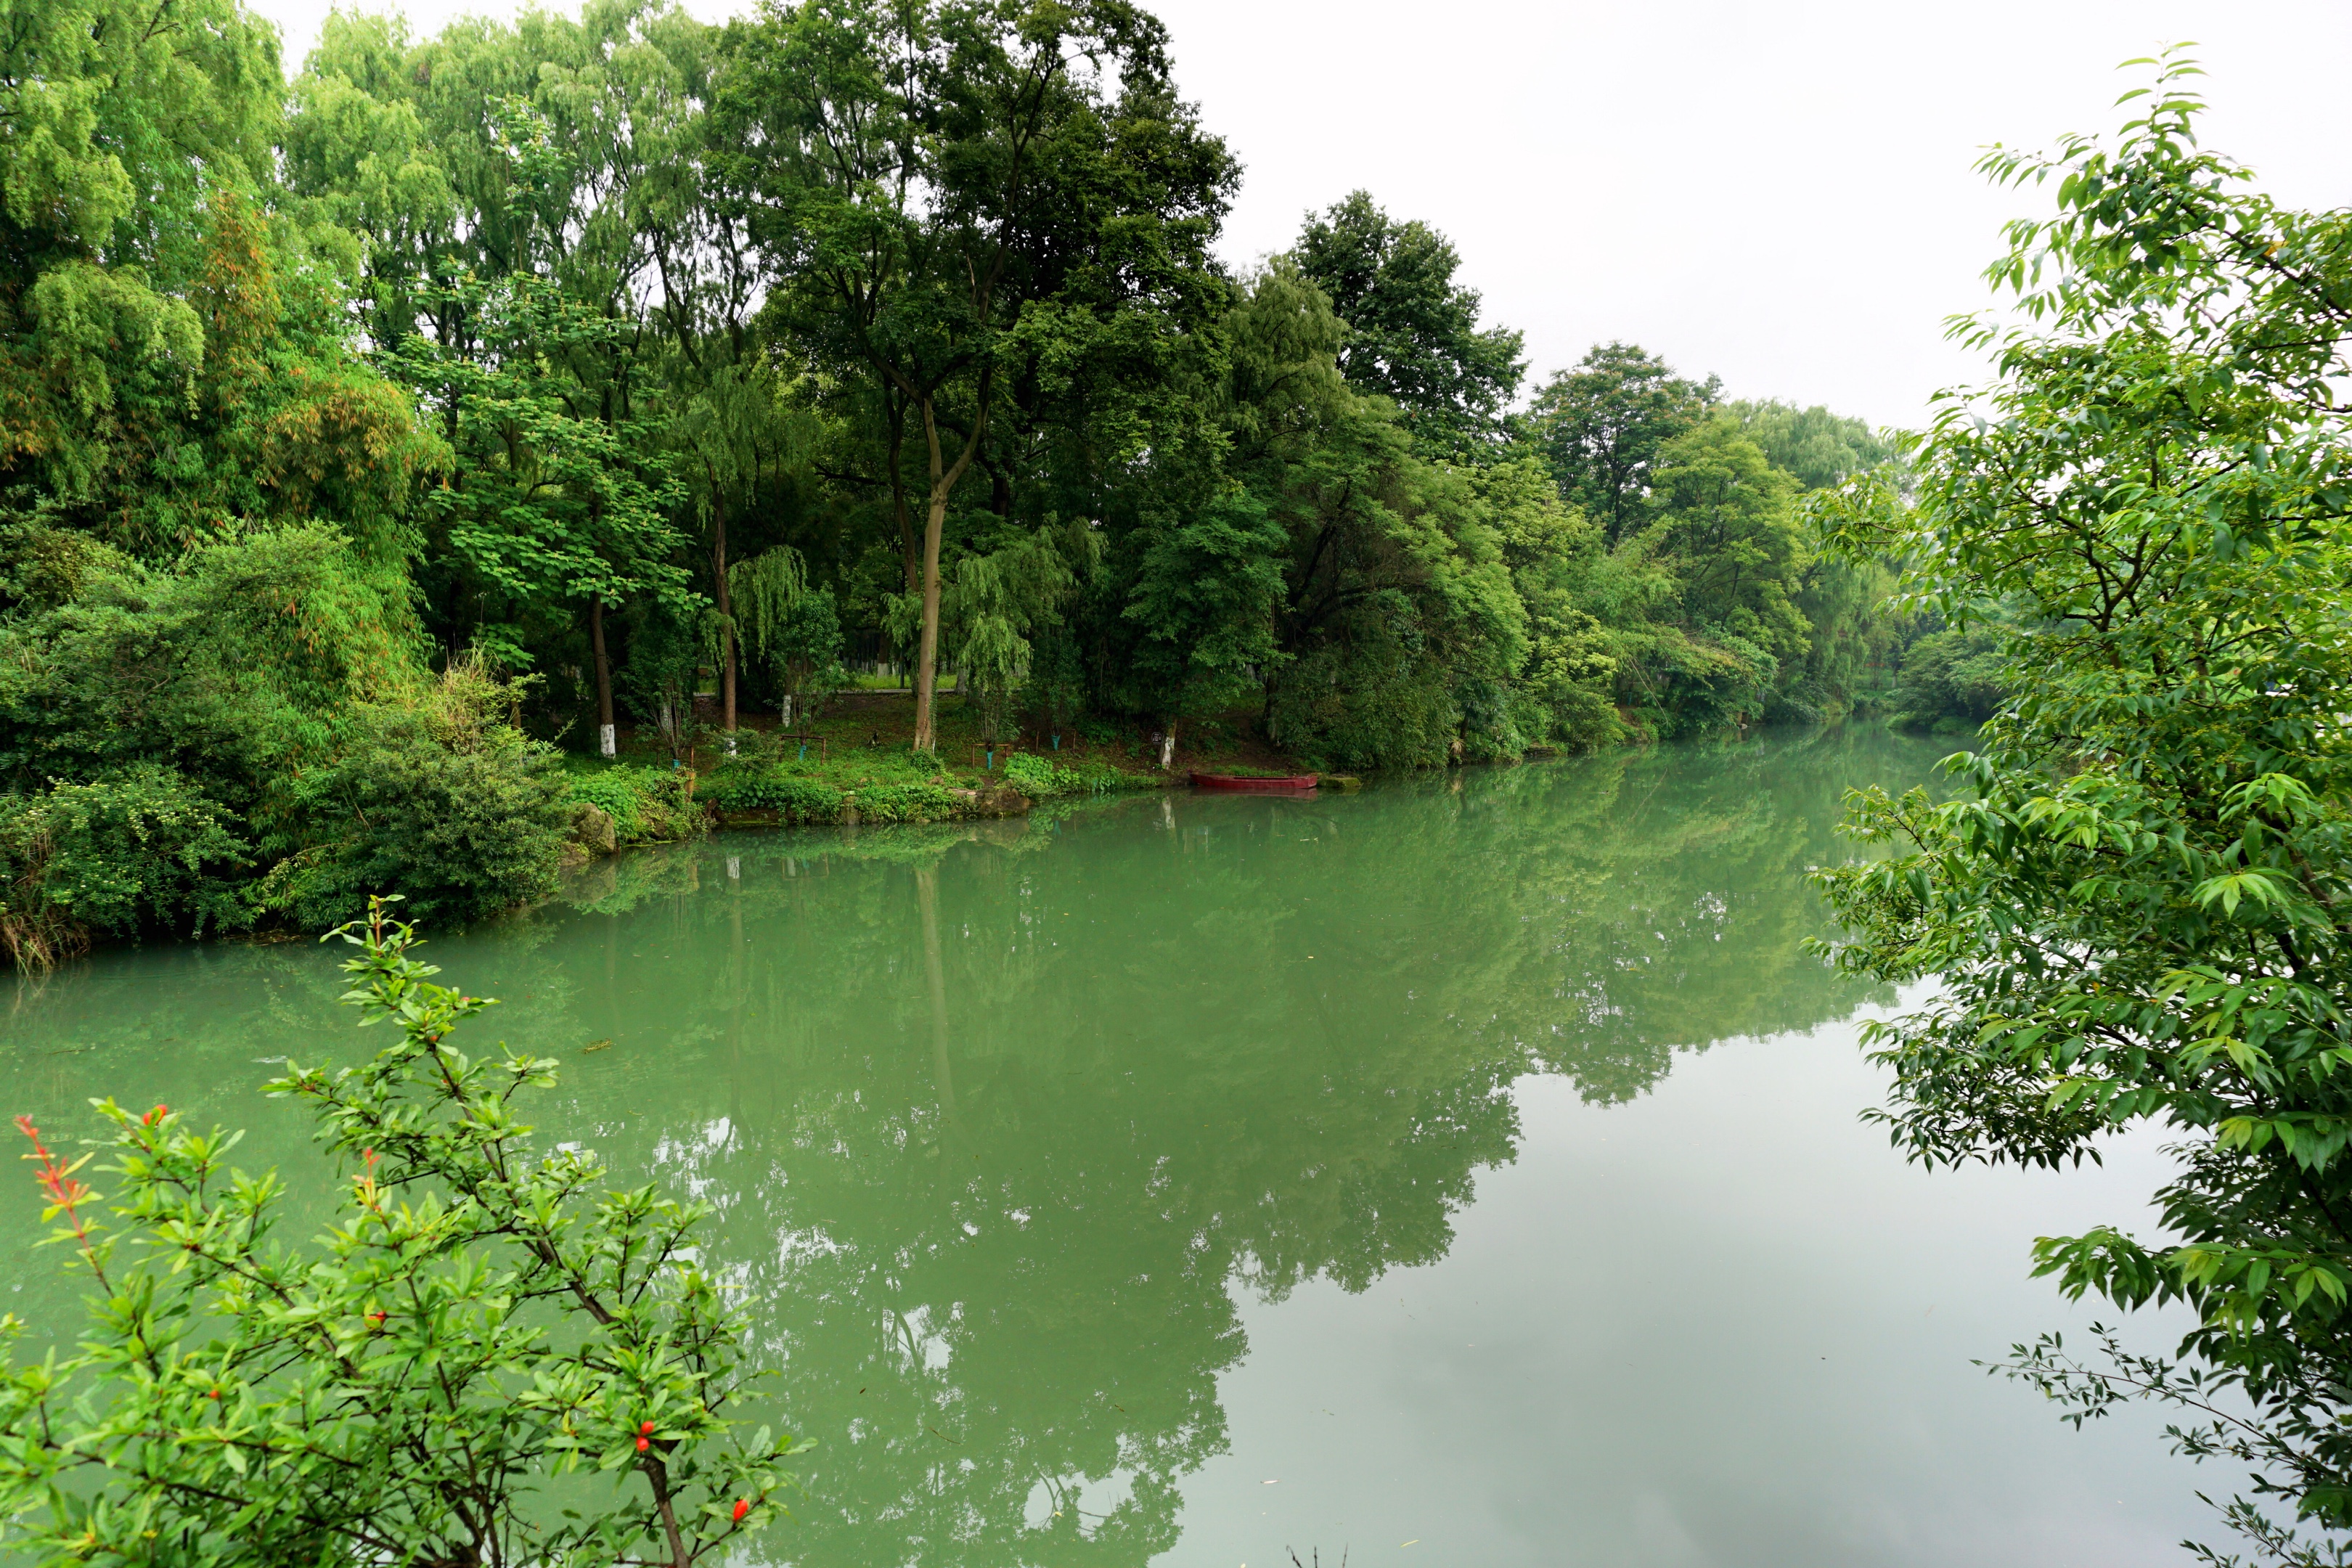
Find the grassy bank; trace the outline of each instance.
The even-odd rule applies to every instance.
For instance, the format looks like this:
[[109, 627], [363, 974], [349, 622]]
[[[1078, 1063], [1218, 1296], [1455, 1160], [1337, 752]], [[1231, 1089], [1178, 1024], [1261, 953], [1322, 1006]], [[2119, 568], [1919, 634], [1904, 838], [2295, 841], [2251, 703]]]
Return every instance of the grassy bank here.
[[1019, 815], [1040, 802], [1163, 787], [1173, 775], [1158, 771], [1150, 737], [1095, 728], [1095, 733], [1002, 741], [982, 742], [976, 720], [958, 700], [940, 702], [938, 751], [927, 754], [911, 750], [912, 700], [878, 695], [844, 700], [829, 716], [785, 732], [769, 717], [743, 715], [730, 757], [709, 731], [676, 760], [641, 733], [624, 733], [622, 757], [611, 762], [573, 758], [564, 776], [574, 806], [593, 806], [610, 822], [609, 842], [593, 818], [581, 817], [573, 843], [587, 852], [675, 841], [719, 826], [927, 823]]
[[980, 769], [954, 769], [918, 753], [862, 749], [831, 756], [801, 756], [795, 745], [785, 759], [740, 761], [716, 770], [698, 785], [698, 795], [723, 821], [742, 823], [825, 824], [948, 821], [959, 818], [1015, 815], [1045, 799], [1161, 787], [1162, 774], [1122, 770], [1098, 759], [1065, 763], [1031, 753], [999, 754]]
[[614, 847], [673, 841], [719, 825], [827, 825], [942, 822], [1021, 814], [1037, 803], [1163, 787], [1194, 769], [1284, 774], [1304, 771], [1298, 763], [1266, 747], [1241, 719], [1184, 725], [1171, 770], [1158, 769], [1159, 737], [1144, 725], [1093, 721], [991, 741], [982, 738], [977, 709], [949, 693], [937, 701], [935, 752], [912, 751], [914, 701], [906, 693], [845, 692], [821, 717], [784, 730], [773, 715], [740, 714], [732, 757], [708, 713], [692, 743], [676, 758], [651, 731], [623, 729], [618, 760], [573, 759], [567, 770], [573, 802], [593, 805], [612, 819]]

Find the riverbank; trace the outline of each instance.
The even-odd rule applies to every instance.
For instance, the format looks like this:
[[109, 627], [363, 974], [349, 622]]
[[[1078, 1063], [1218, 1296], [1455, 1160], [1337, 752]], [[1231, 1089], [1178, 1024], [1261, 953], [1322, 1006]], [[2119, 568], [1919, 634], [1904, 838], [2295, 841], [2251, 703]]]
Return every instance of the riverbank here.
[[914, 703], [908, 692], [842, 693], [821, 718], [785, 726], [778, 715], [739, 713], [730, 753], [709, 712], [698, 712], [700, 736], [677, 749], [649, 729], [624, 730], [615, 760], [573, 759], [566, 768], [575, 814], [571, 838], [574, 859], [687, 838], [719, 826], [847, 826], [980, 820], [1024, 815], [1045, 801], [1161, 789], [1181, 783], [1193, 771], [1296, 772], [1302, 764], [1253, 736], [1239, 723], [1211, 721], [1184, 727], [1162, 770], [1162, 737], [1144, 726], [1096, 721], [991, 738], [983, 735], [977, 708], [945, 695], [935, 705], [936, 751], [913, 752]]

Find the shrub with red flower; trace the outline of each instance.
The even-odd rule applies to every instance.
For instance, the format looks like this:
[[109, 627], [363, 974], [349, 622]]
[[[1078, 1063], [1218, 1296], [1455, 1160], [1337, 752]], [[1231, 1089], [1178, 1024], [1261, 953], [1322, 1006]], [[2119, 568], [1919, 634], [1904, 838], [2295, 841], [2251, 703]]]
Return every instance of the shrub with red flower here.
[[[743, 1319], [696, 1261], [692, 1232], [703, 1211], [644, 1190], [610, 1198], [613, 1183], [591, 1154], [540, 1147], [516, 1114], [519, 1092], [552, 1083], [554, 1062], [512, 1054], [475, 1060], [446, 1043], [487, 1002], [438, 986], [380, 900], [368, 919], [337, 932], [357, 948], [350, 1000], [395, 1026], [398, 1039], [364, 1066], [335, 1073], [293, 1067], [268, 1089], [311, 1105], [331, 1154], [359, 1168], [340, 1188], [344, 1211], [314, 1251], [282, 1247], [268, 1237], [282, 1184], [230, 1170], [231, 1136], [192, 1131], [163, 1104], [139, 1114], [102, 1102], [112, 1129], [110, 1206], [61, 1155], [21, 1116], [47, 1220], [99, 1288], [88, 1325], [43, 1336], [82, 1345], [76, 1355], [0, 1370], [0, 1518], [12, 1521], [12, 1542], [49, 1560], [148, 1562], [168, 1539], [173, 1561], [205, 1566], [290, 1561], [529, 1562], [578, 1568], [627, 1562], [689, 1568], [720, 1541], [769, 1521], [782, 1462], [809, 1445], [738, 1421], [754, 1373], [742, 1363]], [[528, 1504], [555, 1475], [585, 1468], [626, 1479], [607, 1507], [553, 1517]]]

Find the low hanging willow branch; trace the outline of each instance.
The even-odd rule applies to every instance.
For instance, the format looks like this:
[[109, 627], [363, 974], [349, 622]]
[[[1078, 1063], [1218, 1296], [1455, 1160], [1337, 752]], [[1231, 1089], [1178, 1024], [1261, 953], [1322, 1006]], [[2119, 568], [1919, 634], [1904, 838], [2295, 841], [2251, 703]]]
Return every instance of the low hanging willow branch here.
[[807, 591], [805, 563], [801, 553], [791, 546], [780, 546], [734, 563], [727, 574], [732, 617], [739, 638], [747, 650], [759, 657], [774, 646], [784, 627], [788, 612]]

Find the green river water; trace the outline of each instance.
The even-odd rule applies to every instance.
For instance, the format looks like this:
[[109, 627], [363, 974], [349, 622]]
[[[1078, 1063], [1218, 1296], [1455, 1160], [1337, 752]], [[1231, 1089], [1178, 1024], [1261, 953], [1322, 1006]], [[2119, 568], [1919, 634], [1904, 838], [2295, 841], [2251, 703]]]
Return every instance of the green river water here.
[[[2161, 1155], [2136, 1142], [2077, 1174], [1913, 1172], [1854, 1116], [1879, 1093], [1854, 1026], [1895, 999], [1830, 974], [1800, 946], [1824, 923], [1802, 870], [1849, 852], [1831, 833], [1844, 786], [1926, 783], [1941, 750], [1853, 727], [1726, 745], [1632, 751], [1302, 799], [1151, 795], [982, 826], [730, 835], [590, 867], [550, 906], [433, 943], [445, 982], [503, 998], [473, 1043], [507, 1037], [566, 1063], [538, 1125], [713, 1203], [708, 1254], [749, 1300], [784, 1421], [815, 1438], [796, 1516], [760, 1542], [758, 1562], [861, 1568], [962, 1564], [1335, 1565], [2097, 1564], [2160, 1561], [2201, 1515], [2189, 1491], [2238, 1484], [2167, 1458], [2144, 1421], [2069, 1434], [2034, 1397], [1968, 1364], [2083, 1314], [2024, 1275], [2032, 1237], [2105, 1220], [2140, 1224]], [[301, 943], [117, 950], [40, 981], [0, 982], [0, 1106], [73, 1137], [101, 1092], [249, 1128], [250, 1163], [310, 1162], [304, 1126], [254, 1089], [280, 1057], [352, 1061], [373, 1044], [335, 1005], [338, 952]], [[47, 1332], [69, 1310], [26, 1182], [0, 1217], [0, 1301]]]

